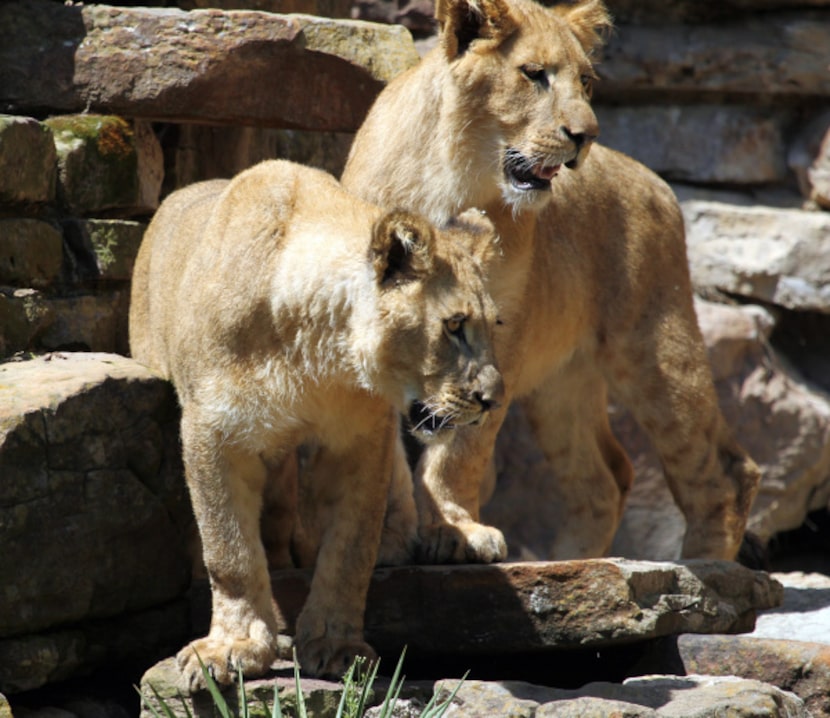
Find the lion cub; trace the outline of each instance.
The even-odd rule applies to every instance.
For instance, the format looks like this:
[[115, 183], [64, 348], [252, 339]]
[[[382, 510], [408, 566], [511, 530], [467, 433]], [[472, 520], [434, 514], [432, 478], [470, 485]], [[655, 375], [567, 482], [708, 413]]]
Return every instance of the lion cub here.
[[502, 380], [492, 354], [496, 307], [484, 288], [484, 271], [494, 254], [493, 227], [477, 213], [468, 213], [438, 231], [417, 215], [400, 211], [385, 212], [346, 193], [331, 175], [287, 162], [269, 160], [230, 180], [200, 183], [174, 193], [160, 207], [146, 233], [136, 261], [130, 315], [130, 340], [133, 356], [173, 380], [182, 408], [181, 431], [187, 482], [203, 544], [203, 555], [212, 586], [212, 621], [209, 635], [182, 649], [176, 660], [189, 690], [204, 688], [197, 654], [220, 683], [231, 682], [238, 667], [247, 677], [264, 673], [276, 656], [278, 625], [260, 531], [263, 493], [301, 442], [313, 441], [325, 447], [340, 472], [325, 497], [330, 523], [325, 528], [308, 599], [297, 621], [295, 641], [302, 669], [316, 675], [342, 673], [356, 654], [375, 655], [362, 637], [365, 600], [378, 549], [394, 454], [398, 412], [408, 412], [420, 436], [439, 443], [451, 427], [480, 423], [502, 399]]

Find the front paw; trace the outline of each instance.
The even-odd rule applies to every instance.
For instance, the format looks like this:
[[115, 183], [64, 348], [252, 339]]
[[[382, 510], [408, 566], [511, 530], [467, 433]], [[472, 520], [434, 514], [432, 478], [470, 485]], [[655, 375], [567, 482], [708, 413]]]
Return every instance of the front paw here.
[[237, 680], [237, 671], [241, 670], [245, 678], [264, 675], [276, 658], [275, 650], [267, 644], [249, 639], [236, 639], [219, 640], [208, 637], [191, 642], [177, 654], [176, 660], [180, 675], [181, 688], [191, 693], [206, 689], [207, 685], [202, 665], [216, 682], [221, 685], [227, 685]]
[[377, 655], [373, 648], [363, 641], [358, 639], [337, 639], [326, 637], [309, 640], [298, 647], [297, 656], [302, 670], [312, 676], [338, 678], [342, 677], [358, 656], [362, 656], [370, 662], [377, 660]]
[[461, 563], [491, 563], [504, 560], [507, 555], [507, 546], [502, 532], [494, 527], [489, 526], [476, 522], [471, 521], [457, 524], [443, 522], [421, 527], [420, 532], [421, 543], [419, 549], [419, 558], [421, 563], [432, 564]]

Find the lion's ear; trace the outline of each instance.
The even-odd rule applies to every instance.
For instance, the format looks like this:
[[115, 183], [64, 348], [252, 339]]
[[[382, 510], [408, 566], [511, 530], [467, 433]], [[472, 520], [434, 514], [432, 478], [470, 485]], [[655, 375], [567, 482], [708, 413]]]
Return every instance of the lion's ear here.
[[434, 233], [432, 226], [424, 219], [411, 213], [399, 210], [393, 210], [380, 218], [374, 226], [370, 252], [378, 283], [382, 285], [395, 284], [412, 281], [421, 277], [432, 269], [433, 259]]
[[569, 26], [587, 54], [591, 56], [604, 42], [612, 27], [612, 19], [603, 1], [599, 0], [577, 0], [577, 2], [559, 4], [554, 7], [554, 11], [568, 22]]
[[505, 0], [437, 0], [435, 15], [441, 29], [441, 42], [448, 59], [452, 60], [464, 54], [475, 40], [489, 40], [498, 45], [517, 30], [518, 24]]

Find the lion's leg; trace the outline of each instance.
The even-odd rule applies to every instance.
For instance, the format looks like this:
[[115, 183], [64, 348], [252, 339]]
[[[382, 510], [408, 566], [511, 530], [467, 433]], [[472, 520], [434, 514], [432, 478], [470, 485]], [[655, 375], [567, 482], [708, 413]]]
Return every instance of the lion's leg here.
[[[331, 507], [327, 507], [324, 497], [330, 492], [330, 482], [339, 475], [341, 468], [339, 455], [324, 447], [316, 447], [302, 471], [299, 519], [294, 539], [295, 555], [302, 567], [310, 567], [314, 565], [318, 553], [323, 529], [331, 520]], [[413, 561], [418, 534], [418, 518], [413, 491], [412, 477], [402, 440], [397, 437], [387, 503], [377, 560], [378, 565], [388, 566], [409, 564]]]
[[262, 540], [265, 550], [269, 569], [279, 570], [294, 567], [294, 562], [291, 553], [291, 545], [295, 535], [301, 535], [302, 530], [298, 520], [298, 470], [295, 452], [291, 452], [282, 461], [267, 462], [267, 479], [263, 493], [263, 506], [260, 523]]
[[611, 430], [608, 417], [606, 383], [596, 369], [592, 358], [579, 353], [521, 402], [536, 439], [546, 458], [555, 477], [555, 483], [547, 488], [551, 504], [556, 504], [557, 523], [553, 540], [549, 550], [549, 558], [554, 560], [599, 557], [607, 554], [619, 524], [625, 502], [633, 481], [633, 469], [630, 461]]
[[502, 531], [479, 522], [481, 490], [487, 491], [487, 478], [491, 469], [495, 439], [504, 418], [509, 401], [506, 397], [501, 407], [492, 411], [483, 426], [458, 427], [445, 439], [425, 447], [416, 470], [415, 493], [420, 525], [420, 559], [427, 563], [460, 563], [467, 562], [486, 563], [503, 560], [508, 553]]
[[330, 518], [324, 530], [308, 598], [297, 620], [295, 642], [299, 661], [303, 670], [313, 675], [342, 675], [358, 654], [374, 660], [376, 654], [363, 638], [365, 603], [370, 581], [376, 562], [392, 468], [394, 446], [397, 423], [390, 412], [384, 414], [383, 420], [367, 427], [367, 432], [345, 445], [327, 448], [328, 454], [338, 467], [337, 473], [329, 476], [326, 485], [317, 487], [317, 494], [324, 503], [331, 506]]
[[[668, 483], [676, 502], [686, 518], [687, 526], [682, 552], [683, 557], [734, 559], [741, 544], [747, 518], [760, 476], [757, 466], [735, 440], [720, 411], [706, 354], [691, 301], [676, 301], [673, 307], [663, 301], [663, 313], [645, 319], [649, 325], [609, 345], [607, 374], [614, 393], [630, 411], [649, 436], [661, 460]], [[634, 336], [650, 336], [650, 341], [633, 341]]]
[[193, 642], [178, 653], [177, 661], [185, 686], [192, 691], [206, 687], [199, 663], [200, 659], [218, 682], [225, 684], [232, 682], [238, 665], [247, 677], [263, 674], [274, 660], [278, 633], [277, 617], [274, 609], [265, 554], [260, 537], [259, 521], [266, 468], [258, 456], [233, 451], [227, 444], [219, 447], [212, 431], [199, 425], [192, 415], [192, 410], [185, 406], [182, 421], [182, 437], [187, 481], [202, 541], [204, 559], [212, 590], [212, 619], [208, 636]]

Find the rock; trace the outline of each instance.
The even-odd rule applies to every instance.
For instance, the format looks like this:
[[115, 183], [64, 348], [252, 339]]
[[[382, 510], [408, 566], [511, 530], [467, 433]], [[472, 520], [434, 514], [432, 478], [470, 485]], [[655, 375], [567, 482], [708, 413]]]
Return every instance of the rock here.
[[[650, 105], [617, 107], [597, 106], [597, 114], [601, 129], [601, 143], [630, 155], [667, 179], [700, 183], [739, 185], [783, 182], [788, 179], [784, 130], [792, 122], [789, 113], [745, 106], [701, 105]], [[706, 152], [701, 151], [701, 137], [706, 137]]]
[[[74, 353], [0, 364], [0, 537], [0, 575], [4, 576], [0, 597], [0, 638], [7, 652], [10, 645], [55, 630], [156, 608], [181, 597], [190, 577], [183, 536], [192, 519], [180, 461], [178, 441], [178, 410], [171, 386], [134, 361], [115, 355]], [[8, 690], [10, 680], [18, 691], [21, 670], [30, 676], [27, 689], [60, 672], [56, 657], [77, 665], [105, 659], [115, 651], [118, 631], [98, 630], [96, 642], [68, 638], [64, 651], [46, 647], [29, 651], [36, 666], [0, 660], [0, 690]]]
[[282, 130], [269, 128], [196, 125], [183, 125], [175, 127], [177, 138], [174, 144], [172, 167], [168, 171], [168, 191], [194, 182], [217, 178], [230, 178], [245, 169], [265, 159], [282, 158], [319, 168], [339, 177], [346, 161], [353, 135], [346, 133], [307, 132], [296, 130]]
[[[186, 642], [188, 635], [188, 605], [184, 599], [179, 598], [156, 607], [143, 609], [108, 618], [77, 622], [69, 627], [43, 631], [6, 638], [0, 636], [0, 686], [10, 694], [35, 689], [105, 669], [112, 665], [142, 665], [175, 651]], [[73, 713], [69, 712], [65, 718], [73, 718]], [[86, 714], [80, 713], [75, 718], [82, 718]]]
[[40, 292], [32, 288], [14, 289], [0, 287], [0, 358], [6, 358], [18, 352], [34, 350], [37, 346], [41, 336], [54, 320], [54, 312], [45, 296]]
[[[450, 718], [489, 716], [525, 716], [529, 718], [559, 718], [583, 716], [619, 716], [634, 718], [670, 717], [701, 718], [728, 716], [779, 716], [783, 718], [810, 717], [803, 703], [797, 696], [761, 682], [729, 677], [693, 676], [644, 676], [625, 680], [621, 685], [610, 683], [590, 683], [577, 690], [546, 688], [520, 682], [485, 683], [477, 681], [466, 681], [460, 686], [452, 705], [444, 715]], [[443, 681], [436, 684], [436, 693], [443, 699], [456, 687], [456, 681]]]
[[64, 297], [41, 297], [41, 306], [45, 306], [45, 316], [35, 337], [31, 339], [29, 349], [40, 351], [62, 350], [104, 352], [128, 355], [128, 320], [129, 292], [126, 288], [122, 290], [102, 290], [92, 294], [87, 293]]
[[[367, 600], [365, 623], [366, 638], [381, 654], [398, 653], [404, 645], [422, 654], [445, 654], [450, 648], [457, 655], [507, 655], [513, 652], [609, 646], [687, 632], [728, 633], [752, 630], [756, 611], [780, 604], [783, 589], [763, 573], [751, 571], [731, 562], [691, 561], [676, 564], [604, 560], [452, 566], [422, 566], [376, 569]], [[309, 589], [309, 571], [285, 571], [272, 573], [272, 589], [285, 624], [290, 632]], [[194, 631], [205, 630], [209, 591], [204, 583], [194, 590], [195, 613], [206, 618], [194, 621]], [[486, 607], [472, 612], [470, 606], [481, 606], [486, 595]]]
[[4, 695], [0, 694], [0, 718], [12, 718], [12, 713], [11, 708], [8, 701]]
[[32, 118], [0, 115], [0, 204], [49, 202], [54, 200], [56, 175], [56, 157], [54, 145], [50, 133], [46, 127]]
[[119, 117], [83, 114], [52, 117], [46, 121], [54, 136], [59, 168], [58, 197], [63, 209], [71, 214], [88, 215], [114, 209], [136, 213], [150, 213], [158, 206], [163, 170], [163, 159], [160, 147], [151, 129], [144, 123], [136, 123], [135, 128]]
[[795, 694], [804, 701], [805, 706], [813, 718], [830, 716], [830, 647], [824, 644], [739, 636], [717, 636], [685, 635], [678, 638], [677, 647], [681, 661], [688, 673], [715, 675], [733, 675], [770, 684]]
[[825, 55], [815, 49], [830, 46], [830, 21], [825, 14], [804, 12], [748, 13], [732, 19], [705, 25], [619, 25], [611, 37], [597, 70], [603, 81], [597, 84], [596, 95], [599, 100], [620, 99], [630, 102], [638, 96], [649, 98], [659, 91], [663, 102], [686, 98], [699, 98], [716, 93], [730, 93], [735, 96], [826, 97], [830, 94], [830, 79]]
[[[752, 635], [756, 637], [808, 642], [818, 642], [830, 646], [830, 576], [814, 573], [790, 572], [792, 573], [776, 573], [772, 576], [784, 586], [784, 597], [782, 605], [778, 609], [760, 612]], [[826, 685], [830, 692], [830, 681]]]
[[63, 265], [63, 239], [61, 233], [52, 223], [34, 219], [21, 218], [0, 220], [0, 283], [20, 287], [44, 288], [50, 286], [60, 278]]
[[788, 160], [791, 169], [795, 172], [802, 195], [824, 209], [830, 209], [830, 112], [822, 112], [801, 131], [791, 147]]
[[[159, 698], [166, 702], [173, 712], [171, 718], [189, 718], [193, 715], [206, 716], [214, 714], [213, 701], [206, 691], [184, 698], [178, 685], [179, 676], [173, 657], [158, 663], [145, 672], [141, 680], [140, 691], [143, 697], [141, 718], [158, 718], [153, 709], [158, 710], [160, 706]], [[278, 659], [270, 676], [260, 679], [248, 679], [244, 682], [251, 715], [272, 715], [276, 687], [283, 715], [297, 715], [297, 693], [292, 664]], [[300, 682], [308, 718], [335, 718], [343, 687], [342, 682], [303, 677]], [[402, 699], [415, 700], [422, 706], [428, 701], [431, 693], [431, 686], [412, 682], [405, 682], [400, 695]], [[385, 698], [389, 684], [388, 679], [378, 676], [368, 701], [369, 706], [380, 704]], [[240, 715], [236, 687], [228, 687], [222, 693], [228, 702], [233, 715]]]
[[73, 256], [77, 281], [91, 283], [106, 281], [130, 282], [135, 259], [146, 227], [145, 223], [123, 220], [84, 220], [70, 219], [63, 222], [64, 233]]
[[830, 313], [830, 215], [824, 213], [754, 207], [739, 207], [709, 202], [690, 201], [683, 204], [687, 230], [688, 253], [693, 283], [697, 289], [723, 291], [801, 311], [810, 310]]
[[103, 5], [66, 6], [45, 0], [14, 0], [0, 4], [0, 67], [4, 67], [0, 109], [19, 113], [25, 108], [46, 108], [63, 112], [89, 111], [162, 120], [231, 123], [324, 131], [355, 131], [384, 83], [417, 61], [417, 54], [406, 29], [301, 16], [280, 16], [250, 11], [195, 10], [186, 14], [178, 9], [116, 8]]
[[608, 0], [607, 4], [617, 22], [651, 24], [686, 23], [697, 24], [739, 17], [749, 12], [801, 9], [811, 7], [827, 7], [827, 0], [727, 0], [716, 3], [702, 3], [697, 0], [675, 0], [670, 3], [665, 3], [660, 0]]
[[223, 10], [255, 10], [273, 13], [301, 13], [334, 18], [350, 18], [351, 0], [177, 0], [176, 5], [185, 10], [219, 8]]

